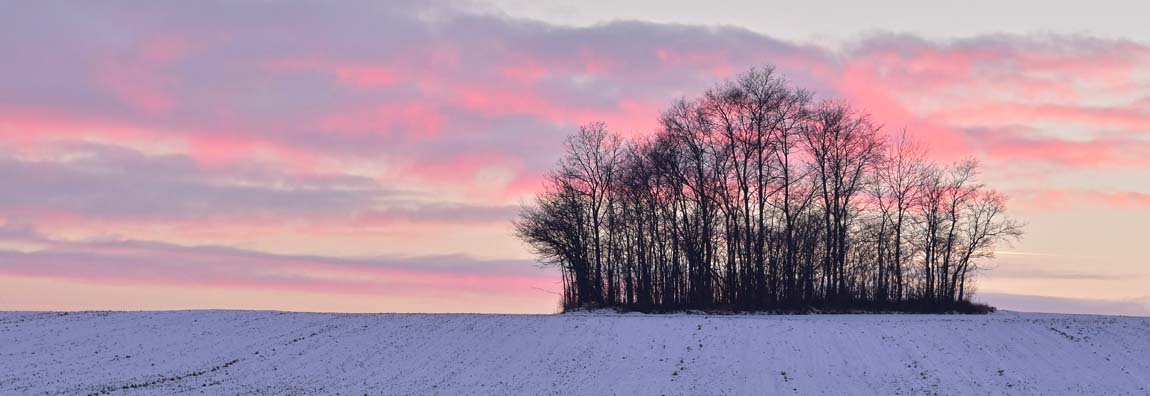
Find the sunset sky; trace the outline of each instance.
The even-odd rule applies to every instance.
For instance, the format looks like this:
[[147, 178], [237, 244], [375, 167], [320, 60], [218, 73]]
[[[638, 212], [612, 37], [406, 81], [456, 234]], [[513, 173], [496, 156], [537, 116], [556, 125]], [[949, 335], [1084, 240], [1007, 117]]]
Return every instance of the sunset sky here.
[[982, 180], [1009, 195], [1010, 212], [1027, 223], [1025, 240], [1002, 248], [979, 282], [977, 299], [1008, 309], [1150, 315], [1150, 31], [1145, 10], [1106, 0], [1059, 6], [1041, 2], [958, 2], [942, 7], [916, 2], [711, 2], [509, 1], [486, 2], [350, 1], [65, 2], [0, 1], [0, 232], [0, 310], [155, 309], [218, 308], [375, 312], [556, 312], [559, 272], [540, 268], [511, 232], [510, 220], [540, 186], [542, 175], [558, 160], [562, 139], [584, 123], [598, 121], [627, 136], [651, 133], [661, 109], [753, 66], [773, 65], [795, 85], [865, 108], [891, 134], [905, 129], [930, 147], [932, 158], [949, 162], [973, 155], [983, 163]]

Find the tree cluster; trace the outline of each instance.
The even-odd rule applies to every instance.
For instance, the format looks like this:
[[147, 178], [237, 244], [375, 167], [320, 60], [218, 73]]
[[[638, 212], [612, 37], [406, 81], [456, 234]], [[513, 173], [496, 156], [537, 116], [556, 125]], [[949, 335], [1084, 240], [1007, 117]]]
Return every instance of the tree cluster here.
[[565, 142], [565, 153], [533, 204], [525, 206], [515, 224], [516, 231], [544, 264], [560, 267], [563, 281], [562, 306], [567, 310], [594, 307], [627, 307], [645, 310], [697, 309], [772, 310], [839, 309], [942, 310], [969, 303], [979, 263], [992, 256], [995, 244], [1021, 236], [1021, 224], [1005, 216], [1005, 197], [977, 182], [977, 162], [970, 160], [944, 165], [928, 160], [924, 150], [904, 133], [889, 137], [867, 115], [840, 101], [815, 101], [810, 91], [794, 88], [770, 68], [752, 70], [712, 88], [699, 98], [678, 101], [661, 115], [661, 128], [653, 135], [627, 140], [598, 123], [585, 125]]

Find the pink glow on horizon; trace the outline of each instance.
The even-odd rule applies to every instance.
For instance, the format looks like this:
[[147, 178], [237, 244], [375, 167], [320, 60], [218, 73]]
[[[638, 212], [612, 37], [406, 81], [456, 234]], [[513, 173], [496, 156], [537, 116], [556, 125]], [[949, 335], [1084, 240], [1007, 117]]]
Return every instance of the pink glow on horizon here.
[[[282, 261], [263, 263], [271, 268], [267, 273], [274, 276], [267, 279], [257, 279], [259, 273], [242, 275], [225, 268], [214, 268], [215, 273], [191, 275], [187, 272], [176, 272], [177, 268], [165, 269], [168, 273], [140, 268], [117, 274], [99, 274], [80, 271], [85, 264], [61, 260], [48, 263], [52, 268], [45, 270], [43, 261], [38, 268], [20, 268], [20, 262], [9, 263], [14, 269], [6, 269], [5, 275], [51, 279], [61, 279], [122, 286], [144, 285], [203, 286], [230, 288], [312, 292], [377, 296], [400, 295], [410, 297], [435, 295], [447, 290], [498, 294], [512, 291], [528, 295], [538, 293], [533, 288], [554, 286], [555, 280], [550, 274], [542, 273], [536, 276], [466, 274], [407, 270], [388, 268], [360, 268], [336, 267], [306, 262]], [[231, 265], [248, 265], [241, 259], [227, 257]], [[152, 255], [158, 260], [171, 260], [174, 258]], [[254, 276], [248, 280], [244, 276]], [[106, 252], [114, 255], [118, 252]]]

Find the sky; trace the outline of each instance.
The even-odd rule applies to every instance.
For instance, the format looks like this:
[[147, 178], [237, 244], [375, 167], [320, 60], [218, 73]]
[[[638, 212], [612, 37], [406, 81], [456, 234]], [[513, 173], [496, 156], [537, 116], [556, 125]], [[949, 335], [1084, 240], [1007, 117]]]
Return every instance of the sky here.
[[930, 146], [932, 157], [945, 162], [972, 156], [982, 161], [982, 180], [1010, 196], [1009, 212], [1027, 223], [1023, 241], [1002, 248], [980, 278], [977, 299], [1015, 310], [1150, 315], [1150, 256], [1144, 224], [1150, 223], [1150, 27], [1139, 19], [1150, 11], [1128, 2], [976, 2], [940, 6], [917, 2], [774, 2], [558, 1], [388, 1], [24, 2], [0, 0], [0, 304], [2, 310], [171, 309], [220, 308], [308, 311], [549, 313], [558, 310], [559, 273], [537, 266], [509, 224], [559, 157], [562, 139], [586, 122], [600, 121], [628, 137], [653, 132], [660, 110], [751, 67], [773, 65], [795, 85], [814, 90], [819, 98], [845, 100], [867, 110], [889, 132], [905, 131]]

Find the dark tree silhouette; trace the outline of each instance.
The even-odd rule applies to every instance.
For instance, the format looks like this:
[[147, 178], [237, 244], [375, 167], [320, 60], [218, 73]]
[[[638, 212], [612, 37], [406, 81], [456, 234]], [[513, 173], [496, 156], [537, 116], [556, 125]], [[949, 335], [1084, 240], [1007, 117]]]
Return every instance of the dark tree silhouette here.
[[840, 102], [815, 102], [810, 92], [792, 87], [771, 68], [754, 69], [713, 88], [697, 99], [677, 101], [660, 116], [661, 128], [654, 135], [627, 142], [600, 123], [587, 124], [565, 142], [565, 153], [533, 204], [525, 206], [514, 227], [543, 263], [561, 268], [564, 287], [563, 308], [624, 307], [644, 310], [699, 309], [765, 310], [854, 309], [935, 311], [972, 310], [969, 300], [979, 263], [992, 256], [996, 244], [1021, 237], [1021, 224], [1005, 216], [1005, 197], [977, 182], [977, 163], [970, 159], [947, 167], [927, 160], [924, 150], [904, 133], [889, 140], [864, 112]]

